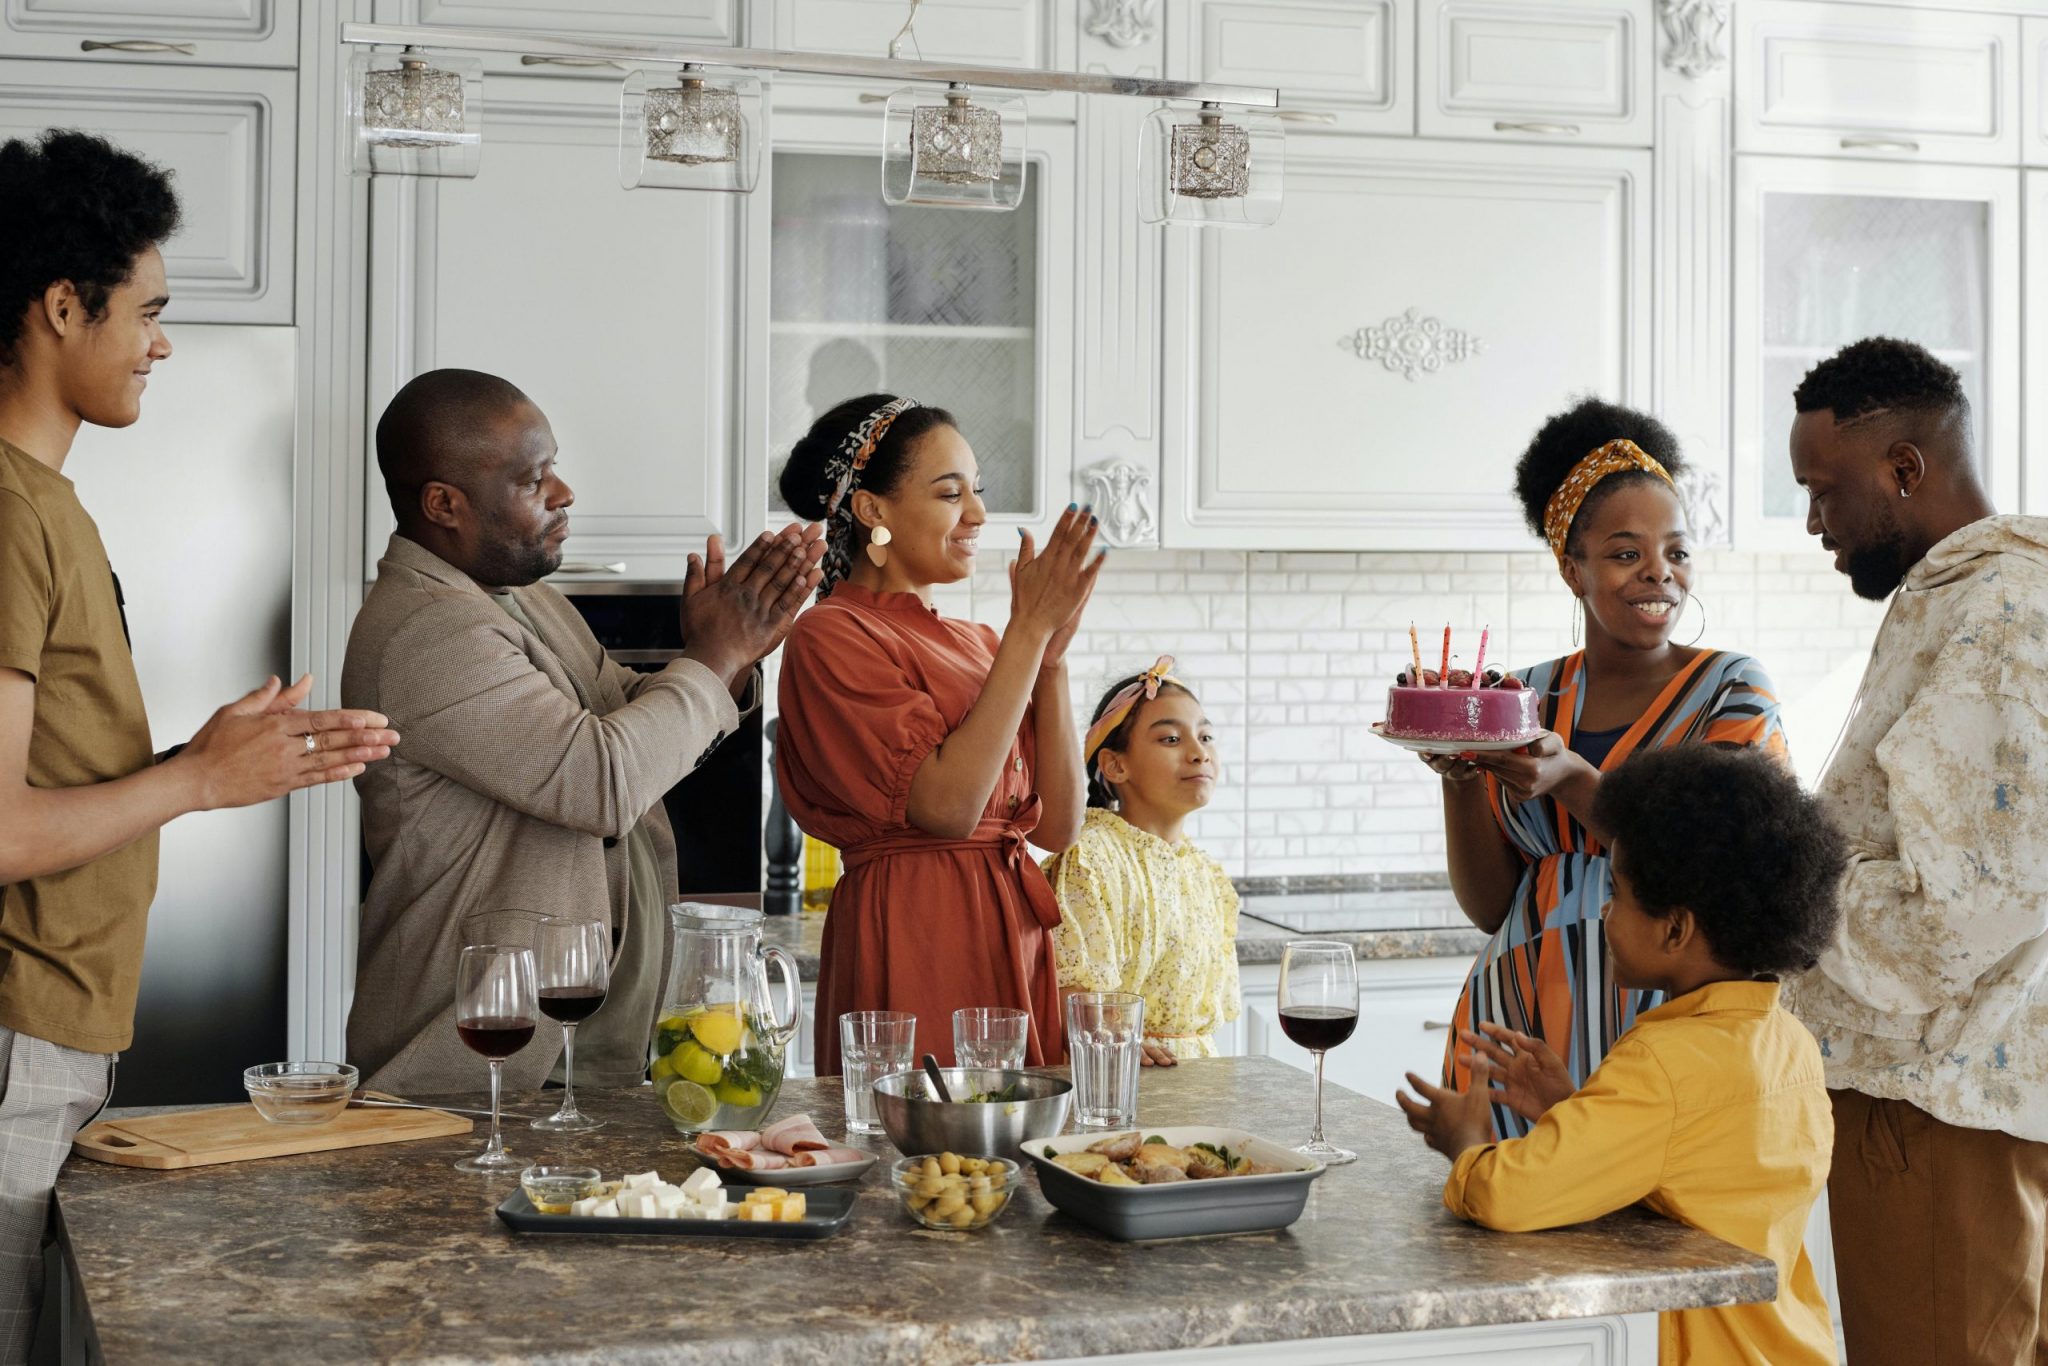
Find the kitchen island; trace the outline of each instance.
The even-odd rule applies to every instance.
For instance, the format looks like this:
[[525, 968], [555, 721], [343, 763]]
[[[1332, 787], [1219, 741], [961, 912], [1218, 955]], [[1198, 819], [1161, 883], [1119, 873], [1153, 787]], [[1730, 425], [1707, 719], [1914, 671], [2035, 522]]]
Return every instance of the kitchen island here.
[[[492, 1212], [517, 1181], [461, 1175], [449, 1163], [483, 1143], [477, 1135], [166, 1172], [135, 1171], [72, 1158], [57, 1184], [63, 1247], [84, 1303], [72, 1326], [90, 1358], [113, 1364], [370, 1361], [739, 1363], [992, 1362], [1171, 1352], [1186, 1361], [1518, 1362], [1554, 1349], [1573, 1362], [1654, 1362], [1656, 1310], [1762, 1300], [1776, 1289], [1770, 1262], [1638, 1209], [1546, 1234], [1498, 1235], [1454, 1220], [1439, 1202], [1446, 1167], [1391, 1108], [1332, 1087], [1324, 1102], [1329, 1135], [1362, 1157], [1321, 1177], [1302, 1219], [1285, 1232], [1145, 1245], [1118, 1244], [1050, 1209], [1032, 1176], [995, 1224], [976, 1233], [931, 1233], [912, 1224], [887, 1184], [894, 1151], [883, 1137], [866, 1144], [884, 1158], [861, 1179], [853, 1219], [839, 1236], [813, 1244], [635, 1237], [547, 1238], [511, 1234]], [[1143, 1124], [1226, 1123], [1291, 1143], [1306, 1135], [1313, 1100], [1302, 1072], [1267, 1058], [1204, 1061], [1145, 1073], [1139, 1106]], [[549, 1136], [510, 1123], [507, 1143], [521, 1157], [589, 1163], [611, 1176], [654, 1168], [678, 1182], [695, 1163], [645, 1090], [578, 1093], [585, 1110], [611, 1122], [593, 1135]], [[774, 1114], [812, 1113], [830, 1138], [841, 1135], [838, 1082], [790, 1081]], [[538, 1115], [545, 1101], [533, 1094], [508, 1097], [508, 1108]]]

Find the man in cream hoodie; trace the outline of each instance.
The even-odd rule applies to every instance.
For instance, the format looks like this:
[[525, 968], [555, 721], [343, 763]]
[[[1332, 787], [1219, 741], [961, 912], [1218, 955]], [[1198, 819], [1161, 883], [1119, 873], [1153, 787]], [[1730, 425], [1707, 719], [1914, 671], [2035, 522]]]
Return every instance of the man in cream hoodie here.
[[1852, 841], [1839, 936], [1814, 970], [1793, 984], [1787, 1002], [1819, 1038], [1836, 1115], [1830, 1201], [1848, 1357], [1859, 1366], [2016, 1363], [2048, 1359], [2042, 1284], [2048, 1253], [2048, 767], [2048, 519], [1998, 515], [1979, 482], [1972, 454], [1969, 403], [1956, 372], [1914, 343], [1871, 337], [1814, 367], [1796, 390], [1791, 465], [1810, 502], [1807, 524], [1861, 597], [1892, 600], [1846, 727], [1818, 790]]

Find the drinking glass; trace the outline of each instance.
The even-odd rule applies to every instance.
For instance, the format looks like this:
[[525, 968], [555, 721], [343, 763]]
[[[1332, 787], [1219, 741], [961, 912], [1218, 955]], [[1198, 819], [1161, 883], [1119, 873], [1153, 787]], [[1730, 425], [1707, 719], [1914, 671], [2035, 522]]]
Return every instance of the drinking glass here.
[[575, 1027], [602, 1007], [608, 990], [610, 926], [598, 921], [549, 917], [539, 922], [536, 945], [539, 1011], [563, 1026], [564, 1091], [560, 1107], [555, 1114], [531, 1121], [531, 1128], [560, 1132], [585, 1132], [602, 1127], [605, 1122], [583, 1115], [578, 1108], [573, 1087]]
[[1143, 1045], [1143, 998], [1137, 994], [1109, 992], [1074, 992], [1065, 999], [1067, 1031], [1074, 1090], [1075, 1124], [1083, 1128], [1126, 1129], [1136, 1124], [1138, 1087]]
[[956, 1065], [961, 1068], [1018, 1069], [1024, 1066], [1030, 1015], [1022, 1009], [999, 1007], [958, 1008], [953, 1014], [953, 1039]]
[[857, 1011], [840, 1015], [842, 1081], [845, 1107], [845, 1127], [851, 1133], [874, 1134], [885, 1132], [876, 1115], [871, 1086], [881, 1077], [913, 1067], [916, 1015], [902, 1011]]
[[1355, 1161], [1356, 1153], [1328, 1143], [1323, 1133], [1322, 1094], [1325, 1051], [1343, 1043], [1354, 1033], [1358, 1018], [1358, 985], [1355, 959], [1350, 946], [1340, 942], [1311, 940], [1289, 942], [1283, 951], [1278, 998], [1280, 1027], [1290, 1040], [1313, 1053], [1315, 1077], [1315, 1120], [1309, 1142], [1293, 1150], [1331, 1166]]
[[464, 1043], [490, 1061], [492, 1122], [490, 1142], [481, 1154], [454, 1163], [456, 1170], [483, 1173], [518, 1172], [525, 1164], [505, 1151], [500, 1125], [501, 1062], [530, 1043], [536, 1031], [538, 1020], [535, 959], [531, 949], [486, 943], [463, 948], [458, 964], [456, 991], [457, 1033]]

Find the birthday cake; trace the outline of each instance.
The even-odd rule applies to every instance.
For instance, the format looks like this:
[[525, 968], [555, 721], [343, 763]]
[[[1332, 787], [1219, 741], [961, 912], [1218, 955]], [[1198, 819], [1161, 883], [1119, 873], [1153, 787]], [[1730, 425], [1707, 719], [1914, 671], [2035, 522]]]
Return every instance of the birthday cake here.
[[1489, 743], [1534, 737], [1541, 729], [1536, 695], [1517, 678], [1490, 671], [1476, 681], [1468, 670], [1452, 669], [1446, 678], [1433, 670], [1423, 670], [1418, 683], [1412, 670], [1403, 670], [1388, 693], [1387, 716], [1381, 733], [1392, 738], [1433, 741]]

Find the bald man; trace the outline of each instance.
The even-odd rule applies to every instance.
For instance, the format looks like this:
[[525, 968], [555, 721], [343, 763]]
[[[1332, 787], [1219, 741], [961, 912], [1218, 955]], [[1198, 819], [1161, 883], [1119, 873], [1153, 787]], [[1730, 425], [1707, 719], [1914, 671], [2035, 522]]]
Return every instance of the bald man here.
[[1820, 1039], [1835, 1116], [1830, 1208], [1848, 1358], [1859, 1366], [2048, 1361], [2044, 1252], [2048, 1247], [2048, 519], [1998, 515], [1977, 478], [1964, 385], [1955, 370], [1912, 342], [1871, 337], [1816, 365], [1797, 388], [1790, 449], [1792, 471], [1809, 499], [1808, 527], [1860, 597], [1891, 600], [1850, 717], [1817, 789], [1852, 840], [1840, 932], [1816, 969], [1788, 985], [1787, 1004]]
[[[815, 526], [759, 538], [727, 568], [717, 538], [689, 561], [682, 611], [683, 655], [656, 674], [640, 674], [610, 661], [571, 603], [540, 580], [558, 568], [574, 495], [555, 470], [556, 442], [545, 416], [519, 389], [496, 376], [451, 368], [417, 376], [392, 399], [376, 430], [377, 457], [398, 523], [346, 649], [341, 696], [385, 713], [406, 737], [404, 766], [380, 765], [358, 783], [372, 875], [363, 906], [348, 1053], [370, 1086], [403, 1094], [476, 1089], [482, 1071], [454, 1031], [456, 961], [467, 943], [532, 944], [536, 920], [551, 915], [604, 921], [617, 939], [608, 1000], [579, 1030], [576, 1076], [597, 1085], [628, 1085], [640, 1080], [661, 981], [665, 908], [679, 890], [674, 839], [660, 799], [735, 729], [763, 657], [779, 645], [816, 582], [823, 542]], [[508, 1083], [532, 1090], [556, 1073], [560, 1035], [551, 1032], [505, 1062]]]

